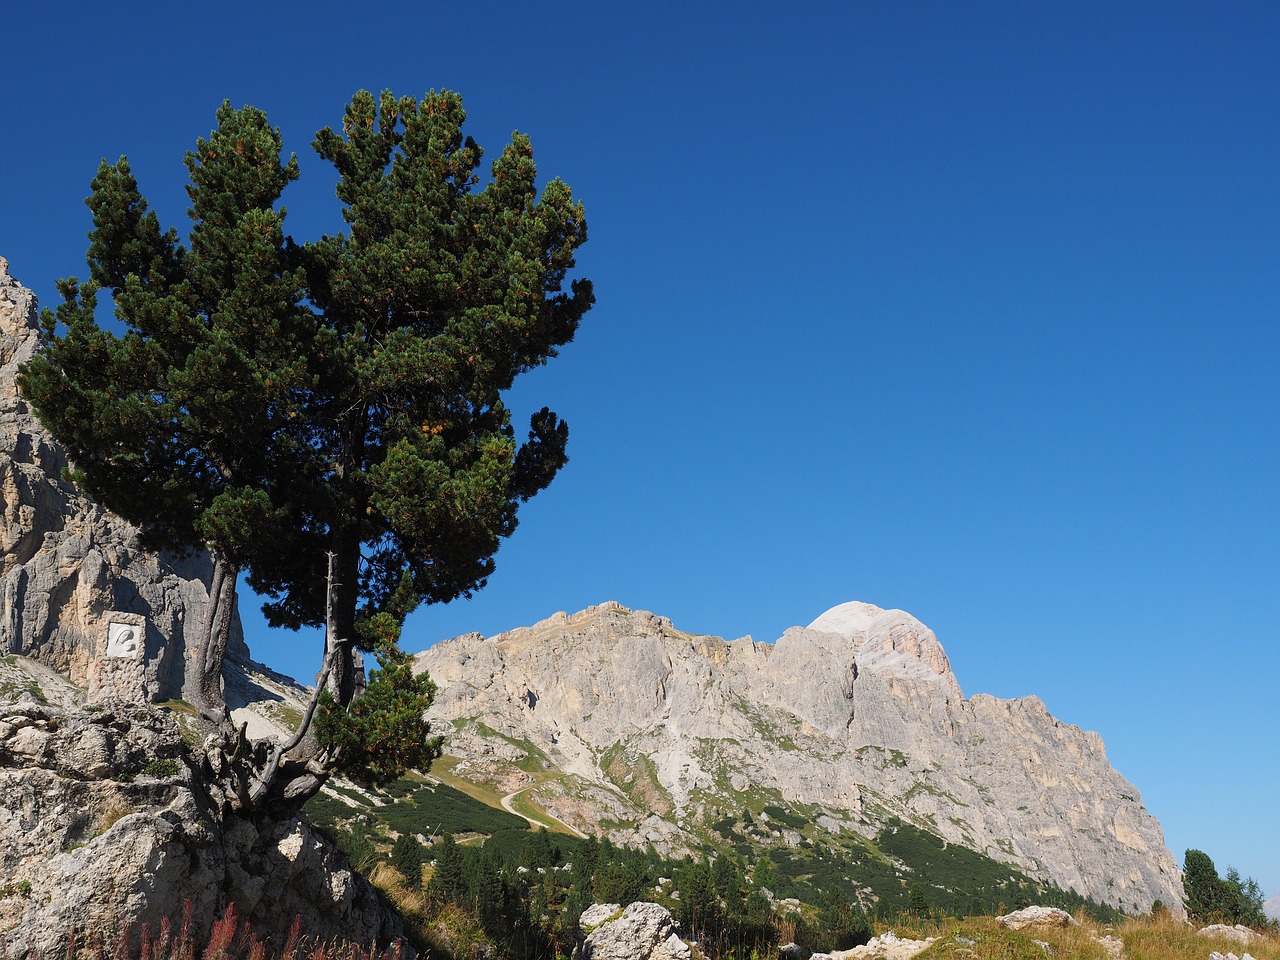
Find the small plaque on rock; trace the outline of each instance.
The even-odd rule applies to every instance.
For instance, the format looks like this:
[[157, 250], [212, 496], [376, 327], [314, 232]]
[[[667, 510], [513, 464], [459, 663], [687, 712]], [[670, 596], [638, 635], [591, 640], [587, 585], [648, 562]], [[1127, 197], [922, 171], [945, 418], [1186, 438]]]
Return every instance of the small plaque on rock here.
[[137, 659], [141, 657], [143, 649], [142, 636], [142, 627], [137, 624], [127, 622], [111, 621], [108, 627], [108, 639], [106, 655], [108, 658]]

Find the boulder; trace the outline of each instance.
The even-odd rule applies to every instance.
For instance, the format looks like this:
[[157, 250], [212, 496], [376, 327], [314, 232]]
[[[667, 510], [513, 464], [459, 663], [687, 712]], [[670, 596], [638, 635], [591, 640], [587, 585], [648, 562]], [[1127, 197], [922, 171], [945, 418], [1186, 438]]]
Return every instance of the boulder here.
[[996, 918], [1000, 927], [1011, 930], [1057, 928], [1065, 928], [1073, 926], [1076, 922], [1070, 914], [1061, 909], [1041, 906], [1031, 906]]
[[916, 940], [897, 937], [894, 932], [888, 931], [865, 944], [846, 950], [837, 950], [828, 954], [816, 953], [811, 955], [810, 960], [887, 960], [910, 960], [933, 944], [937, 938], [930, 937], [923, 940]]
[[1200, 936], [1213, 937], [1234, 940], [1243, 944], [1248, 944], [1260, 938], [1259, 934], [1250, 928], [1240, 925], [1229, 926], [1224, 924], [1211, 924], [1196, 931]]
[[691, 950], [676, 934], [676, 923], [667, 909], [655, 903], [640, 902], [630, 904], [624, 909], [616, 904], [595, 904], [583, 911], [579, 923], [583, 938], [573, 952], [573, 960], [690, 960]]

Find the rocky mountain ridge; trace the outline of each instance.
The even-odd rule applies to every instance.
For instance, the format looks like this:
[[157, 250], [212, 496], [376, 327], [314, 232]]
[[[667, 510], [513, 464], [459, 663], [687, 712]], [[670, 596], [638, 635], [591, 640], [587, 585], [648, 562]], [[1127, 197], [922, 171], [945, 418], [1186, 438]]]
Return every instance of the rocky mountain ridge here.
[[[935, 634], [909, 614], [862, 603], [842, 604], [771, 644], [684, 633], [665, 618], [610, 602], [488, 638], [473, 634], [440, 643], [415, 658], [440, 687], [432, 718], [452, 726], [445, 750], [460, 759], [456, 771], [516, 790], [576, 830], [604, 830], [613, 840], [676, 852], [695, 847], [736, 811], [788, 810], [831, 834], [854, 833], [869, 837], [896, 818], [1101, 902], [1131, 910], [1148, 910], [1154, 900], [1181, 904], [1180, 874], [1156, 820], [1143, 807], [1137, 789], [1109, 765], [1100, 736], [1060, 722], [1034, 697], [1004, 700], [982, 694], [965, 699]], [[779, 842], [797, 845], [813, 838], [793, 825], [776, 823]]]

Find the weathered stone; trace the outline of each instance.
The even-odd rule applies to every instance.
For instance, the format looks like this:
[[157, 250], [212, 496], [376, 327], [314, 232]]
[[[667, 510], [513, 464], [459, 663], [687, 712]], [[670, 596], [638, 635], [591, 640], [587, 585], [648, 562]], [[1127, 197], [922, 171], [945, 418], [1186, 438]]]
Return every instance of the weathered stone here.
[[1124, 944], [1122, 940], [1110, 934], [1101, 935], [1093, 934], [1092, 939], [1100, 945], [1107, 954], [1109, 960], [1121, 960], [1124, 956]]
[[[685, 633], [663, 618], [610, 602], [486, 639], [474, 634], [436, 644], [416, 658], [417, 669], [427, 669], [440, 689], [431, 717], [460, 728], [447, 747], [468, 774], [498, 780], [514, 765], [503, 757], [516, 744], [530, 743], [557, 768], [573, 775], [572, 790], [556, 779], [528, 791], [544, 808], [583, 833], [605, 820], [633, 824], [609, 831], [612, 841], [679, 855], [699, 845], [687, 828], [710, 805], [740, 810], [738, 792], [745, 784], [823, 813], [818, 823], [825, 830], [875, 834], [887, 814], [913, 824], [927, 823], [942, 837], [1061, 886], [1126, 909], [1148, 910], [1155, 899], [1181, 904], [1179, 870], [1156, 821], [1143, 806], [1137, 790], [1109, 764], [1100, 736], [1055, 719], [1036, 696], [1006, 701], [982, 694], [965, 699], [934, 633], [906, 612], [846, 603], [770, 644]], [[785, 826], [763, 824], [786, 843]]]
[[816, 953], [811, 955], [810, 960], [872, 960], [910, 960], [933, 944], [937, 938], [932, 937], [921, 940], [897, 937], [891, 930], [865, 944], [846, 950], [837, 950], [828, 954]]
[[583, 911], [579, 922], [582, 938], [573, 952], [574, 960], [689, 960], [691, 953], [689, 946], [678, 937], [674, 920], [666, 908], [654, 903], [638, 902], [621, 909], [618, 904], [595, 904]]
[[0, 889], [23, 892], [0, 896], [0, 935], [11, 955], [63, 956], [69, 932], [110, 937], [115, 923], [156, 925], [163, 919], [180, 920], [189, 901], [196, 935], [202, 936], [231, 903], [258, 935], [283, 945], [296, 915], [307, 933], [321, 940], [387, 943], [401, 935], [399, 920], [382, 905], [374, 889], [321, 837], [300, 820], [252, 822], [214, 809], [172, 713], [122, 701], [106, 701], [86, 709], [68, 709], [53, 717], [48, 707], [10, 702], [0, 708]]
[[1076, 921], [1070, 914], [1061, 909], [1041, 906], [1031, 906], [996, 918], [998, 926], [1012, 930], [1066, 928], [1074, 925]]
[[1199, 929], [1197, 932], [1200, 936], [1222, 938], [1236, 941], [1248, 945], [1261, 937], [1257, 932], [1243, 925], [1212, 924]]
[[[188, 638], [197, 635], [208, 614], [211, 566], [207, 554], [157, 554], [140, 548], [137, 529], [83, 496], [61, 476], [69, 464], [65, 453], [39, 422], [17, 391], [18, 368], [35, 354], [39, 344], [35, 297], [8, 274], [8, 262], [0, 257], [0, 653], [33, 657], [91, 692], [108, 696], [130, 692], [133, 699], [160, 701], [173, 698], [197, 699]], [[135, 667], [119, 663], [97, 671], [107, 652], [107, 623], [111, 612], [133, 616], [142, 625], [141, 652]], [[232, 628], [231, 655], [248, 659], [237, 614]]]

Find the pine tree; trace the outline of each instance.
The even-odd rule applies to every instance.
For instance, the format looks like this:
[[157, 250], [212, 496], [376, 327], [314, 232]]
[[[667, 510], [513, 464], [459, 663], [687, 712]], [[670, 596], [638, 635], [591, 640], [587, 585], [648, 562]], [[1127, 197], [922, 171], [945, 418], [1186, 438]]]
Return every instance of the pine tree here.
[[466, 895], [467, 885], [465, 879], [461, 852], [451, 835], [447, 834], [434, 846], [435, 866], [427, 891], [437, 898], [446, 902], [461, 903]]
[[[178, 245], [176, 231], [162, 232], [125, 159], [101, 164], [92, 184], [89, 277], [82, 286], [74, 277], [58, 284], [64, 300], [56, 312], [42, 311], [43, 352], [24, 367], [19, 380], [22, 391], [77, 465], [73, 477], [94, 498], [142, 527], [145, 543], [157, 547], [209, 546], [213, 554], [212, 611], [206, 621], [197, 664], [201, 711], [214, 720], [222, 715], [221, 670], [240, 569], [266, 562], [297, 526], [296, 481], [315, 466], [296, 413], [316, 379], [307, 361], [320, 321], [303, 307], [304, 275], [289, 253], [283, 230], [284, 212], [274, 209], [285, 186], [299, 175], [296, 160], [280, 162], [281, 138], [257, 109], [233, 110], [224, 102], [215, 131], [186, 157], [193, 224], [189, 249]], [[128, 332], [121, 338], [98, 326], [96, 315], [101, 291], [107, 292]]]
[[[326, 750], [296, 765], [274, 752], [246, 790], [241, 782], [227, 794], [236, 803], [301, 802], [342, 763], [373, 770], [353, 741], [377, 727], [348, 713], [359, 687], [356, 650], [392, 650], [405, 617], [418, 605], [466, 596], [486, 584], [500, 540], [515, 531], [518, 506], [545, 487], [566, 461], [567, 426], [546, 407], [531, 417], [527, 439], [519, 444], [503, 396], [518, 376], [556, 356], [594, 300], [589, 281], [567, 279], [587, 230], [581, 206], [557, 178], [538, 191], [530, 141], [517, 133], [490, 167], [488, 183], [479, 188], [481, 149], [461, 132], [465, 114], [457, 94], [432, 92], [421, 100], [358, 92], [347, 107], [341, 130], [321, 129], [313, 146], [335, 167], [347, 230], [301, 244], [284, 234], [283, 188], [299, 175], [296, 160], [281, 161], [281, 136], [255, 108], [220, 108], [215, 131], [188, 155], [192, 226], [187, 248], [150, 213], [126, 160], [102, 165], [92, 185], [88, 281], [62, 281], [63, 304], [42, 316], [43, 352], [22, 370], [21, 389], [76, 463], [76, 480], [107, 507], [141, 525], [152, 543], [212, 550], [214, 612], [200, 645], [202, 714], [222, 718], [221, 669], [238, 575], [271, 599], [263, 609], [274, 626], [325, 625]], [[398, 742], [427, 748], [399, 760], [425, 765], [433, 755], [420, 718], [426, 688], [401, 681], [392, 655], [381, 676], [409, 699], [410, 729], [392, 732]], [[119, 337], [96, 322], [100, 291], [108, 293], [126, 333]], [[228, 743], [227, 756], [258, 755]]]
[[393, 842], [390, 858], [391, 865], [399, 872], [410, 889], [420, 889], [422, 882], [422, 870], [423, 862], [421, 846], [415, 838], [407, 834], [402, 834]]
[[1187, 849], [1184, 859], [1183, 881], [1185, 897], [1185, 908], [1190, 919], [1205, 923], [1223, 918], [1225, 904], [1222, 884], [1212, 860], [1204, 852], [1194, 849]]

